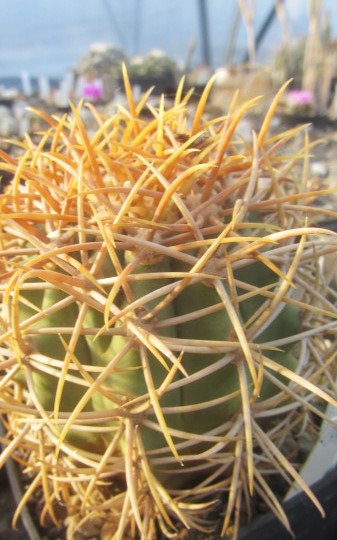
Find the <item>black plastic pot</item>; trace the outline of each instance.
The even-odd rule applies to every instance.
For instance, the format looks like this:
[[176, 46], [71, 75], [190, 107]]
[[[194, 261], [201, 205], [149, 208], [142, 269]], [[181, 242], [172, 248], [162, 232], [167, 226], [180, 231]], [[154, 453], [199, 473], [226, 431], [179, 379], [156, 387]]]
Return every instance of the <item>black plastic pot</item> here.
[[[11, 457], [6, 462], [4, 469], [1, 470], [0, 480], [1, 500], [0, 513], [2, 517], [0, 528], [0, 540], [42, 540], [38, 531], [27, 507], [24, 507], [17, 524], [17, 528], [14, 530], [11, 524], [16, 507], [19, 503], [23, 494], [20, 477], [20, 472], [18, 466]], [[0, 437], [5, 438], [5, 430], [0, 417]], [[4, 448], [0, 445], [0, 451]]]
[[1, 487], [2, 493], [5, 493], [5, 508], [0, 508], [1, 514], [7, 513], [6, 520], [4, 521], [5, 531], [1, 531], [0, 538], [4, 540], [42, 540], [39, 531], [38, 531], [27, 507], [24, 508], [17, 523], [17, 528], [13, 530], [11, 523], [17, 504], [19, 503], [22, 496], [22, 490], [18, 470], [16, 464], [10, 459], [6, 464], [6, 476], [4, 473], [1, 480]]
[[[304, 493], [300, 493], [284, 503], [283, 507], [286, 513], [296, 540], [337, 540], [337, 467], [328, 473], [324, 478], [311, 487], [324, 509], [326, 515], [324, 519], [313, 504]], [[239, 540], [290, 540], [292, 537], [284, 528], [280, 522], [271, 514], [268, 514], [258, 519], [248, 526], [243, 528], [239, 536]]]

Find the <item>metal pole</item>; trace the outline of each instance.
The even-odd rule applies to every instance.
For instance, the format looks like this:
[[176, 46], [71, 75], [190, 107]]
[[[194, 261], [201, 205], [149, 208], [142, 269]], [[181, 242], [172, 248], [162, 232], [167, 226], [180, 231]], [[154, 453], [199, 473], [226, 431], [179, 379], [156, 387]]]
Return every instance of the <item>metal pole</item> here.
[[[264, 37], [267, 32], [277, 13], [276, 5], [274, 4], [263, 23], [258, 32], [256, 36], [255, 44], [256, 50], [257, 50]], [[246, 51], [246, 52], [242, 60], [243, 63], [247, 63], [249, 60], [249, 51]], [[284, 0], [280, 0], [282, 4]]]
[[241, 14], [240, 9], [238, 5], [236, 5], [230, 30], [226, 48], [225, 55], [225, 65], [230, 65], [233, 60], [233, 56], [237, 38], [238, 30], [240, 25], [241, 19]]
[[124, 32], [122, 30], [119, 25], [109, 0], [102, 0], [103, 5], [107, 14], [109, 21], [115, 34], [119, 40], [119, 44], [124, 50], [126, 45]]
[[133, 43], [133, 54], [139, 54], [140, 48], [141, 23], [141, 17], [142, 5], [141, 7], [142, 0], [134, 0], [134, 22]]
[[202, 63], [208, 66], [212, 65], [211, 64], [211, 58], [209, 42], [208, 14], [207, 4], [207, 0], [198, 0], [198, 5], [200, 26], [201, 40]]

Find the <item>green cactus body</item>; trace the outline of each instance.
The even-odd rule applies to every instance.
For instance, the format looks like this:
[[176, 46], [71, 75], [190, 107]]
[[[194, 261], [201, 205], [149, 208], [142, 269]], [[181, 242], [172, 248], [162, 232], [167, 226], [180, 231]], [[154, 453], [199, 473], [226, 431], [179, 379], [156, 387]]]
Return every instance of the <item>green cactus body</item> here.
[[[221, 369], [165, 394], [159, 403], [165, 407], [194, 406], [194, 411], [168, 415], [166, 420], [169, 427], [195, 434], [203, 433], [207, 424], [209, 430], [225, 424], [233, 415], [241, 410], [240, 387], [235, 363], [230, 362]], [[194, 340], [196, 346], [201, 339], [221, 342], [235, 338], [232, 325], [226, 310], [222, 308], [212, 313], [172, 326], [166, 326], [157, 333], [156, 322], [168, 318], [191, 314], [219, 303], [220, 299], [211, 280], [189, 284], [151, 320], [141, 323], [143, 327], [159, 335]], [[109, 375], [104, 382], [104, 391], [95, 393], [92, 399], [94, 410], [108, 410], [118, 405], [125, 405], [134, 399], [148, 393], [139, 351], [139, 344], [136, 338], [133, 346], [118, 362], [113, 373]], [[93, 364], [100, 366], [107, 366], [130, 340], [130, 335], [115, 335], [110, 337], [103, 335], [95, 339], [91, 336], [87, 338]], [[299, 329], [298, 311], [290, 305], [286, 305], [279, 314], [258, 337], [254, 342], [261, 343], [294, 335]], [[235, 278], [254, 286], [263, 288], [277, 281], [278, 277], [261, 262], [257, 262], [235, 272]], [[182, 365], [188, 376], [197, 374], [226, 356], [224, 352], [208, 354], [184, 352], [182, 359]], [[160, 262], [153, 264], [139, 264], [132, 273], [150, 274], [167, 272], [171, 269], [182, 272], [187, 272], [189, 267], [184, 263], [163, 258]], [[129, 282], [133, 301], [141, 299], [146, 295], [168, 284], [168, 279], [147, 279]], [[263, 296], [256, 294], [240, 303], [240, 315], [243, 325], [267, 299]], [[161, 432], [152, 430], [143, 426], [141, 430], [144, 446], [148, 451], [165, 446], [165, 439]], [[168, 372], [150, 352], [149, 357], [151, 372], [155, 387], [159, 388]], [[286, 346], [283, 351], [268, 351], [268, 356], [286, 367], [295, 368], [295, 359]], [[138, 313], [132, 314], [133, 321], [141, 321], [161, 301], [160, 297], [141, 306]], [[86, 321], [86, 327], [103, 327], [103, 314], [90, 309]], [[265, 379], [261, 387], [260, 400], [266, 399], [279, 389]], [[203, 404], [210, 400], [214, 400], [236, 393], [237, 395], [223, 403], [204, 408]], [[166, 483], [177, 485], [177, 478], [171, 483], [165, 473], [158, 472], [159, 478], [165, 478]], [[125, 322], [120, 321], [114, 327], [126, 330]], [[177, 372], [175, 381], [184, 377]], [[124, 300], [119, 308], [123, 309], [127, 304]], [[199, 450], [205, 449], [205, 445], [200, 445]], [[132, 261], [130, 254], [127, 260]], [[120, 444], [124, 445], [124, 438]]]
[[[39, 291], [32, 291], [22, 294], [28, 301], [36, 306], [36, 310], [21, 302], [19, 311], [21, 323], [29, 317], [35, 315], [39, 310], [43, 311], [53, 306], [66, 297], [65, 293], [57, 289], [53, 289], [49, 288], [43, 292]], [[41, 354], [48, 358], [59, 360], [63, 360], [65, 355], [65, 347], [58, 334], [45, 333], [43, 334], [33, 334], [29, 336], [28, 345], [32, 352], [36, 352]], [[56, 391], [58, 383], [59, 377], [45, 372], [34, 369], [32, 375], [35, 391], [43, 407], [47, 410], [53, 410]], [[76, 304], [72, 304], [62, 309], [62, 320], [60, 321], [60, 312], [51, 313], [31, 326], [31, 330], [46, 329], [60, 326], [61, 321], [62, 326], [71, 328], [74, 326], [78, 312]], [[60, 410], [64, 412], [72, 411], [85, 391], [85, 387], [79, 385], [74, 382], [65, 381], [64, 389], [60, 405]], [[80, 336], [73, 354], [84, 364], [90, 364], [90, 354], [84, 337]], [[67, 344], [70, 339], [70, 335], [64, 335], [63, 338]], [[70, 370], [68, 374], [77, 375], [77, 370]], [[24, 382], [24, 375], [20, 374], [18, 379]], [[88, 403], [87, 410], [91, 410], [91, 405]]]
[[[116, 364], [113, 372], [109, 374], [104, 382], [104, 391], [94, 393], [92, 400], [94, 410], [108, 410], [118, 405], [123, 405], [127, 407], [129, 402], [135, 399], [147, 394], [147, 386], [144, 376], [144, 371], [140, 355], [138, 338], [133, 337], [134, 344]], [[130, 342], [130, 332], [127, 328], [127, 320], [116, 322], [115, 328], [125, 330], [126, 335], [100, 336], [96, 339], [90, 337], [88, 341], [93, 365], [105, 366], [114, 361], [115, 356]], [[153, 308], [160, 302], [161, 298], [157, 298], [139, 307], [138, 312], [126, 316], [150, 332], [157, 334], [156, 321], [161, 321], [174, 316], [174, 309], [172, 303], [160, 311], [156, 317], [146, 319], [146, 315], [150, 315]], [[137, 300], [169, 283], [167, 278], [129, 281], [133, 301]], [[169, 360], [163, 359], [167, 364], [167, 370], [153, 354], [149, 352], [148, 357], [151, 375], [155, 388], [159, 388], [168, 374], [168, 369], [172, 367]], [[144, 446], [148, 449], [162, 446], [165, 442], [161, 432], [154, 431], [147, 428], [141, 428]], [[165, 258], [153, 265], [139, 264], [133, 272], [134, 275], [140, 273], [149, 273], [168, 272], [170, 268], [169, 261]], [[162, 406], [180, 406], [180, 390], [175, 390], [165, 394], [160, 401]], [[89, 310], [85, 325], [103, 327], [103, 314]], [[159, 334], [163, 336], [176, 337], [176, 328], [169, 326], [160, 330]], [[180, 425], [180, 419], [174, 416], [171, 423], [176, 427]], [[119, 308], [123, 309], [128, 305], [124, 300]], [[142, 405], [140, 401], [134, 405], [136, 409]]]
[[[256, 339], [257, 344], [294, 335], [299, 331], [300, 323], [298, 309], [289, 304], [284, 306], [279, 314]], [[278, 282], [278, 278], [273, 271], [268, 268], [261, 262], [255, 262], [242, 269], [235, 271], [235, 277], [236, 279], [254, 286], [259, 289]], [[246, 322], [255, 314], [267, 299], [262, 294], [257, 294], [240, 303], [240, 311], [243, 321]], [[238, 292], [245, 292], [238, 289]]]
[[[189, 405], [208, 402], [208, 400], [222, 397], [238, 390], [238, 381], [236, 368], [232, 365], [228, 365], [219, 372], [212, 373], [187, 385], [182, 388], [182, 405]], [[216, 312], [178, 325], [177, 332], [178, 337], [182, 339], [193, 339], [197, 345], [198, 340], [208, 340], [225, 341], [231, 329], [231, 324], [225, 308]], [[186, 431], [198, 433], [203, 431], [206, 424], [210, 430], [224, 423], [239, 405], [240, 400], [236, 398], [226, 402], [225, 404], [195, 411], [184, 415], [184, 423]], [[207, 285], [201, 282], [186, 287], [175, 300], [175, 310], [177, 315], [184, 315], [219, 303], [220, 299], [212, 285]], [[200, 354], [186, 352], [183, 357], [183, 364], [189, 376], [213, 364], [225, 355], [223, 353]]]
[[[232, 363], [222, 369], [220, 373], [216, 372], [197, 381], [185, 387], [182, 392], [182, 403], [191, 405], [201, 399], [202, 402], [238, 391], [239, 385], [236, 366]], [[224, 341], [228, 339], [234, 339], [233, 329], [225, 308], [214, 313], [180, 324], [177, 329], [177, 335], [182, 338], [211, 340]], [[220, 299], [213, 286], [202, 282], [185, 288], [175, 300], [174, 305], [176, 314], [182, 315], [195, 312], [199, 310], [219, 303]], [[299, 329], [299, 323], [298, 310], [290, 305], [286, 305], [280, 313], [256, 339], [254, 343], [262, 343], [275, 340], [294, 335]], [[187, 416], [185, 425], [198, 431], [205, 424], [215, 427], [228, 420], [240, 406], [240, 398], [237, 397], [223, 404]], [[262, 288], [274, 282], [276, 278], [275, 274], [261, 263], [257, 262], [247, 268], [235, 272], [235, 278], [248, 284]], [[185, 353], [184, 358], [184, 366], [190, 375], [214, 363], [225, 355], [220, 353], [207, 355]], [[250, 318], [265, 301], [265, 297], [258, 294], [240, 303], [240, 315], [244, 325]], [[289, 367], [294, 367], [287, 352], [287, 346], [283, 352], [268, 351], [270, 357]], [[265, 382], [260, 395], [270, 395], [269, 382]]]
[[[296, 335], [300, 330], [300, 320], [298, 308], [290, 304], [285, 304], [281, 309], [279, 314], [267, 325], [265, 329], [254, 338], [254, 342], [261, 345]], [[268, 268], [262, 263], [258, 261], [247, 266], [235, 272], [236, 279], [254, 286], [261, 288], [278, 282], [278, 278], [272, 270]], [[276, 362], [283, 366], [293, 370], [296, 368], [297, 361], [291, 352], [295, 345], [291, 344], [282, 345], [281, 350], [264, 350], [263, 353]], [[268, 307], [268, 300], [262, 295], [257, 294], [240, 303], [240, 311], [242, 319], [245, 323], [250, 320], [266, 302]], [[264, 378], [259, 397], [260, 401], [268, 398], [278, 391], [277, 387]]]

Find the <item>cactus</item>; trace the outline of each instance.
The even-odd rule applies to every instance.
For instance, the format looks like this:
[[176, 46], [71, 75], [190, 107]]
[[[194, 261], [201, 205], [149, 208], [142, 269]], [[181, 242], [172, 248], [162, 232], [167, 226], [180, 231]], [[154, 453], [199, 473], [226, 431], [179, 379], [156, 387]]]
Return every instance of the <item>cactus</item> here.
[[[204, 109], [214, 78], [209, 81], [193, 113], [181, 81], [173, 104], [166, 108], [163, 96], [157, 109], [147, 101], [148, 93], [136, 104], [124, 69], [128, 109], [121, 106], [115, 115], [107, 119], [89, 104], [98, 129], [89, 135], [81, 119], [82, 102], [61, 118], [37, 112], [49, 125], [36, 142], [27, 135], [17, 160], [1, 151], [2, 169], [14, 175], [1, 197], [1, 285], [2, 303], [0, 349], [2, 374], [0, 386], [1, 412], [7, 432], [1, 464], [11, 453], [20, 463], [27, 478], [32, 479], [14, 518], [34, 493], [42, 489], [44, 500], [41, 523], [49, 516], [57, 524], [59, 501], [67, 508], [68, 537], [99, 521], [102, 539], [173, 537], [182, 527], [207, 533], [220, 526], [219, 533], [237, 536], [243, 504], [249, 512], [253, 496], [267, 504], [289, 530], [288, 520], [268, 482], [274, 473], [299, 484], [323, 513], [319, 501], [300, 478], [288, 448], [287, 433], [300, 434], [305, 424], [314, 427], [311, 416], [324, 417], [323, 403], [337, 405], [332, 366], [336, 353], [332, 338], [337, 326], [336, 295], [321, 271], [321, 259], [337, 250], [336, 233], [317, 227], [317, 219], [334, 213], [313, 207], [312, 200], [324, 192], [311, 190], [307, 175], [310, 146], [306, 129], [298, 127], [276, 135], [268, 135], [270, 122], [286, 84], [276, 95], [258, 133], [248, 142], [235, 133], [239, 122], [256, 100], [252, 100], [237, 110], [234, 101], [226, 117], [205, 120]], [[291, 139], [303, 137], [303, 147], [293, 154], [283, 150]], [[222, 525], [214, 520], [214, 509], [224, 514]]]

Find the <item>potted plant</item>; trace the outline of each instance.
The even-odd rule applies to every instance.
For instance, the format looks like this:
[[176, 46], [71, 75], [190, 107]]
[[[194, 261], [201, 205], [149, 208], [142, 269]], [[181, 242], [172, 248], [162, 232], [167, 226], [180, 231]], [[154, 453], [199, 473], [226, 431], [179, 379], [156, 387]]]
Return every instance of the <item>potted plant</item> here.
[[[311, 145], [305, 132], [302, 147], [291, 154], [287, 143], [302, 134], [300, 126], [274, 136], [267, 132], [285, 85], [278, 91], [259, 129], [248, 142], [235, 133], [237, 126], [256, 98], [237, 108], [234, 100], [226, 117], [204, 120], [203, 113], [214, 78], [206, 86], [192, 118], [181, 80], [173, 105], [166, 108], [163, 95], [157, 110], [147, 103], [148, 93], [135, 104], [127, 74], [123, 69], [128, 106], [107, 119], [88, 104], [97, 122], [97, 131], [89, 136], [81, 120], [81, 104], [60, 119], [38, 112], [50, 125], [35, 144], [27, 135], [23, 155], [16, 160], [1, 151], [2, 169], [13, 173], [13, 180], [1, 196], [1, 412], [6, 432], [2, 462], [11, 455], [18, 461], [27, 485], [15, 519], [26, 502], [38, 496], [41, 522], [64, 523], [68, 539], [95, 527], [99, 538], [140, 538], [148, 540], [182, 536], [188, 530], [237, 537], [246, 517], [253, 517], [255, 500], [272, 510], [285, 528], [291, 528], [280, 501], [287, 485], [296, 482], [322, 513], [321, 503], [297, 472], [296, 463], [303, 431], [317, 439], [317, 419], [325, 419], [324, 404], [337, 405], [334, 379], [336, 348], [333, 338], [337, 324], [336, 296], [322, 270], [325, 256], [336, 252], [336, 233], [314, 225], [319, 218], [333, 214], [311, 204], [320, 193], [311, 189], [307, 174]], [[141, 115], [146, 106], [153, 116]]]
[[127, 69], [132, 85], [139, 88], [142, 92], [146, 92], [152, 86], [152, 95], [160, 96], [163, 92], [168, 95], [174, 95], [177, 84], [178, 66], [165, 52], [160, 49], [155, 49], [150, 51], [146, 54], [133, 57], [127, 62]]

